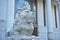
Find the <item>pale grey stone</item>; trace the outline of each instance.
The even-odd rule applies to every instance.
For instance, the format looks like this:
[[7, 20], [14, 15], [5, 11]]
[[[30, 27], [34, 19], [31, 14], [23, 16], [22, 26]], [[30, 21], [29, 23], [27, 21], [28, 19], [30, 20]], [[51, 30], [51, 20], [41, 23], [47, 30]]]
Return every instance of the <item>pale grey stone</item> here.
[[11, 30], [6, 33], [8, 34], [6, 34], [8, 39], [11, 40], [9, 39], [14, 40], [26, 40], [25, 38], [28, 38], [26, 39], [29, 40], [33, 39], [32, 38], [31, 39], [34, 28], [34, 24], [32, 24], [36, 22], [35, 21], [34, 12], [33, 12], [29, 10], [25, 7], [21, 8], [23, 9], [18, 9], [18, 13], [16, 13], [15, 20], [13, 28], [11, 28]]

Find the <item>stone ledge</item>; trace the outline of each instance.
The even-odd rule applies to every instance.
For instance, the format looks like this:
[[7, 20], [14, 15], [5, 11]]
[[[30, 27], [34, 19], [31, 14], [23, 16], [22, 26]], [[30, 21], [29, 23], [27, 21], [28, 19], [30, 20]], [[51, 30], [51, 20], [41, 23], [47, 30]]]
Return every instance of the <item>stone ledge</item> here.
[[[24, 37], [19, 40], [39, 40], [39, 37], [34, 36], [30, 37], [26, 37], [22, 36]], [[7, 40], [13, 40], [13, 38], [9, 37], [7, 37]]]

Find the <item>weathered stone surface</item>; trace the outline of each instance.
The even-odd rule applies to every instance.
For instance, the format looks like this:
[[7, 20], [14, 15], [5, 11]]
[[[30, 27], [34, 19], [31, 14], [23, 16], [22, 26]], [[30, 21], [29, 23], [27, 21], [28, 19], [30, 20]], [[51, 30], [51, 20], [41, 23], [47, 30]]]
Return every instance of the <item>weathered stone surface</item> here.
[[[15, 40], [25, 40], [27, 39], [23, 39], [29, 37], [29, 36], [33, 36], [32, 35], [34, 28], [35, 19], [34, 16], [34, 12], [33, 12], [29, 10], [24, 6], [22, 9], [18, 9], [18, 13], [16, 13], [16, 15], [14, 25], [12, 29], [8, 32], [7, 33], [7, 37], [10, 37], [10, 39]], [[32, 39], [31, 37], [30, 39], [28, 40]]]

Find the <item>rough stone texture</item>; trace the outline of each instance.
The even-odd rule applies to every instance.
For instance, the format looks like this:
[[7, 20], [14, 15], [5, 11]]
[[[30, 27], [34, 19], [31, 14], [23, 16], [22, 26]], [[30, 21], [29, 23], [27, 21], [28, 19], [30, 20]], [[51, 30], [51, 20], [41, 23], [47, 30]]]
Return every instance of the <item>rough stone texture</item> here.
[[[34, 16], [34, 12], [33, 12], [29, 10], [24, 6], [23, 8], [18, 9], [18, 13], [16, 13], [15, 21], [14, 24], [13, 28], [8, 32], [7, 32], [6, 36], [7, 34], [8, 40], [12, 39], [10, 40], [25, 40], [25, 38], [28, 38], [29, 40], [33, 38], [31, 38], [32, 36], [32, 32], [33, 34], [35, 20]], [[30, 38], [29, 39], [29, 37], [30, 37]]]

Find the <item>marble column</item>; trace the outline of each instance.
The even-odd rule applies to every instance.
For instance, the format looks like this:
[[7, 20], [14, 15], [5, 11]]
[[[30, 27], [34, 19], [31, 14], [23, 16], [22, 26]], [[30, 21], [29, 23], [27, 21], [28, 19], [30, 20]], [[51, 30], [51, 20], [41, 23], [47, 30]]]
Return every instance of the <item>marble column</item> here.
[[51, 0], [46, 0], [46, 9], [47, 21], [47, 33], [48, 31], [47, 35], [48, 33], [48, 38], [49, 40], [53, 40], [53, 17], [51, 5]]

